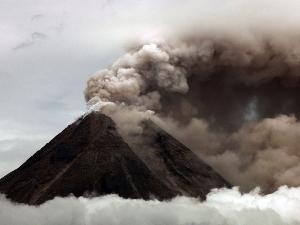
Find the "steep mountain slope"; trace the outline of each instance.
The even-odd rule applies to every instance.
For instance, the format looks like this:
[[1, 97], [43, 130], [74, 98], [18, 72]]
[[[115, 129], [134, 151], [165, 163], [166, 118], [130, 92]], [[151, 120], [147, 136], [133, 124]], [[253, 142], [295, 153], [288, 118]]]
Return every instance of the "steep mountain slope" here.
[[65, 129], [17, 169], [4, 177], [0, 181], [0, 192], [5, 194], [14, 201], [31, 204], [40, 204], [57, 196], [66, 196], [70, 194], [81, 196], [86, 194], [99, 195], [115, 193], [125, 198], [138, 198], [149, 199], [154, 197], [160, 199], [168, 199], [178, 195], [199, 196], [203, 197], [211, 188], [228, 186], [228, 183], [198, 158], [188, 149], [158, 127], [153, 122], [148, 122], [148, 127], [154, 135], [149, 151], [135, 149], [134, 152], [118, 133], [114, 123], [110, 118], [98, 112], [93, 112], [79, 119]]
[[144, 129], [144, 136], [148, 136], [146, 140], [147, 144], [146, 148], [144, 149], [132, 147], [134, 151], [143, 161], [153, 173], [157, 177], [163, 177], [162, 181], [167, 187], [173, 191], [179, 191], [181, 195], [184, 195], [204, 198], [209, 191], [214, 188], [229, 187], [230, 185], [216, 172], [189, 149], [158, 126], [153, 121], [147, 121], [145, 124], [146, 129]]

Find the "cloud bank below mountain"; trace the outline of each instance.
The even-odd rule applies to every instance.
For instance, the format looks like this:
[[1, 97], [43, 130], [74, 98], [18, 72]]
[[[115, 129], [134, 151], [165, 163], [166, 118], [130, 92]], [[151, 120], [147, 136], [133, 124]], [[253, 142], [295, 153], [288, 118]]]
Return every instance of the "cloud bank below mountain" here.
[[101, 224], [112, 225], [138, 225], [142, 224], [153, 225], [188, 225], [192, 224], [203, 225], [218, 225], [222, 224], [233, 225], [264, 225], [268, 224], [277, 225], [295, 225], [300, 224], [299, 214], [300, 206], [300, 188], [293, 188], [281, 187], [279, 190], [271, 194], [263, 196], [259, 195], [258, 190], [245, 194], [241, 194], [237, 188], [214, 190], [208, 195], [206, 201], [201, 202], [197, 199], [184, 197], [178, 197], [170, 201], [162, 202], [155, 200], [148, 201], [123, 199], [114, 195], [109, 195], [90, 199], [82, 197], [78, 198], [73, 197], [61, 198], [58, 197], [45, 203], [39, 207], [11, 203], [2, 196], [0, 200], [0, 222], [7, 225], [29, 225], [33, 224], [64, 225], [68, 224], [77, 225], [97, 225]]

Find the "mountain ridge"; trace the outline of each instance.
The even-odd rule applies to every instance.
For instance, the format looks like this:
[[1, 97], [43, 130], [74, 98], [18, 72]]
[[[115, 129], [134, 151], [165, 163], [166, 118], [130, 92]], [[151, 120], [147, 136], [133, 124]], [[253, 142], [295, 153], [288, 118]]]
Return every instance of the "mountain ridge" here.
[[[18, 168], [0, 179], [0, 192], [5, 194], [10, 199], [16, 202], [38, 205], [57, 196], [67, 196], [72, 194], [78, 197], [87, 194], [101, 195], [108, 194], [116, 194], [125, 198], [140, 198], [147, 199], [156, 198], [160, 200], [173, 198], [178, 195], [184, 195], [204, 198], [211, 188], [230, 186], [227, 182], [187, 148], [152, 122], [148, 122], [148, 128], [155, 134], [151, 144], [155, 150], [147, 152], [131, 148], [120, 135], [112, 119], [98, 112], [91, 112], [68, 126]], [[193, 171], [204, 167], [206, 171]], [[204, 173], [209, 173], [205, 178]], [[201, 165], [197, 167], [195, 163]]]

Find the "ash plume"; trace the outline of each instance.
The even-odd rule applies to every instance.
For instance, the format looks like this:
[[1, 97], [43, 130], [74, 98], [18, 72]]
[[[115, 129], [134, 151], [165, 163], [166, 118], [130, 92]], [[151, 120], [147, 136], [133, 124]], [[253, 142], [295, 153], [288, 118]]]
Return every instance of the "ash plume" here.
[[285, 34], [284, 39], [275, 30], [266, 32], [260, 30], [240, 34], [235, 31], [225, 31], [220, 30], [180, 36], [176, 39], [155, 39], [148, 43], [139, 43], [129, 49], [127, 53], [118, 59], [107, 69], [99, 71], [88, 80], [85, 95], [88, 105], [95, 107], [114, 118], [119, 126], [120, 132], [127, 137], [136, 137], [144, 131], [140, 121], [151, 117], [172, 134], [192, 149], [221, 173], [224, 177], [235, 185], [240, 185], [244, 191], [260, 185], [267, 192], [272, 191], [282, 185], [296, 186], [300, 184], [300, 154], [297, 150], [300, 127], [297, 119], [300, 114], [300, 94], [299, 87], [300, 49], [298, 43], [299, 34], [294, 31]]

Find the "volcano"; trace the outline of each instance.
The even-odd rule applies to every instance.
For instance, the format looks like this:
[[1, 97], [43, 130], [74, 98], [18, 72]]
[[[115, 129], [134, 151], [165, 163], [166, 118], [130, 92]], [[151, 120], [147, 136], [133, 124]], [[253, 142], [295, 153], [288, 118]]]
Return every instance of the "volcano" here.
[[168, 199], [181, 195], [205, 198], [206, 194], [213, 188], [229, 187], [231, 185], [200, 159], [190, 150], [158, 126], [153, 121], [146, 121], [147, 132], [152, 133], [148, 148], [131, 148], [120, 135], [113, 120], [100, 112], [92, 112], [76, 120], [18, 168], [7, 175], [0, 180], [0, 191], [13, 201], [34, 205], [38, 205], [57, 196], [67, 196], [71, 194], [77, 196], [96, 196], [108, 194], [117, 194], [122, 197], [127, 198], [157, 199], [161, 200]]

